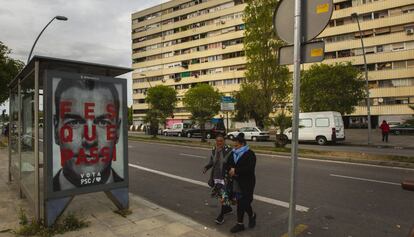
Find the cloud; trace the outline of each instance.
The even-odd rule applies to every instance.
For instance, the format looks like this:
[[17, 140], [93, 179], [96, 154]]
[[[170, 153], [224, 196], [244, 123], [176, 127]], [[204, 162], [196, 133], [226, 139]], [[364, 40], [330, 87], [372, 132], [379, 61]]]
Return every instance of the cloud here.
[[[12, 49], [12, 57], [26, 62], [31, 47], [36, 37], [49, 20], [56, 15], [63, 15], [69, 18], [67, 22], [55, 21], [50, 25], [39, 40], [33, 54], [76, 60], [120, 66], [131, 67], [131, 13], [165, 2], [160, 0], [44, 0], [0, 0], [0, 40]], [[131, 75], [128, 73], [129, 81], [129, 104], [132, 104]]]

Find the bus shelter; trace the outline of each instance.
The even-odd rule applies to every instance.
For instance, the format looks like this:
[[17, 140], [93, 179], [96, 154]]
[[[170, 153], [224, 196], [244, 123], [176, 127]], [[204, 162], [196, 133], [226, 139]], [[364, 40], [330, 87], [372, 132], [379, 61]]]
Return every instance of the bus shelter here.
[[127, 97], [126, 80], [118, 77], [132, 70], [128, 68], [39, 56], [34, 56], [28, 64], [9, 85], [10, 100], [9, 147], [9, 179], [18, 185], [21, 197], [26, 198], [32, 208], [35, 219], [44, 219], [47, 225], [53, 224], [75, 196], [81, 194], [104, 191], [120, 210], [128, 208], [129, 202], [128, 196], [127, 111]]

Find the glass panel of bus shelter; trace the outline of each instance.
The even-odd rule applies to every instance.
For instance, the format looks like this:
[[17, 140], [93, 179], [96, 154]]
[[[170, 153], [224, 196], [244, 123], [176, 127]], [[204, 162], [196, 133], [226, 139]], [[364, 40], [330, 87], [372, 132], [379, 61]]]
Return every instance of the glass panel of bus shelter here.
[[10, 114], [9, 135], [10, 149], [11, 169], [13, 176], [14, 180], [18, 180], [19, 169], [19, 165], [18, 136], [18, 122], [19, 108], [18, 85], [15, 85], [11, 90], [9, 114]]
[[35, 101], [34, 100], [35, 93], [34, 86], [34, 72], [30, 75], [21, 82], [21, 148], [21, 176], [21, 182], [30, 197], [31, 200], [34, 200], [35, 176], [34, 178], [35, 171], [34, 136], [35, 129], [34, 126], [34, 110], [37, 109], [34, 105]]

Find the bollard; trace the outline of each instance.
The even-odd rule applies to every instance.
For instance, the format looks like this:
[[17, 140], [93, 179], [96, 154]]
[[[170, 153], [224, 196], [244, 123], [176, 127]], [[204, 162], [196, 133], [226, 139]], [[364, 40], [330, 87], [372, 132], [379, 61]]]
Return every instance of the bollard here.
[[406, 190], [414, 191], [414, 180], [403, 180], [401, 183], [402, 188]]

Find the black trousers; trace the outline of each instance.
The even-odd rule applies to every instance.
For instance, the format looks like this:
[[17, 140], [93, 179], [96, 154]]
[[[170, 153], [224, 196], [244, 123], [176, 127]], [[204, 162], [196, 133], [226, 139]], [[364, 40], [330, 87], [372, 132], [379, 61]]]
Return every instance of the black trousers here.
[[247, 213], [249, 217], [252, 217], [253, 215], [253, 211], [251, 205], [251, 204], [253, 200], [253, 195], [249, 195], [247, 196], [242, 196], [237, 202], [237, 220], [239, 223], [243, 223], [244, 215], [244, 213]]
[[384, 142], [388, 142], [388, 137], [389, 133], [387, 132], [383, 132], [382, 135], [382, 141]]

